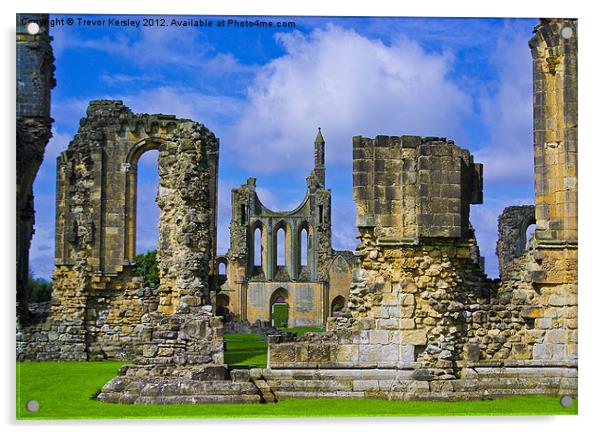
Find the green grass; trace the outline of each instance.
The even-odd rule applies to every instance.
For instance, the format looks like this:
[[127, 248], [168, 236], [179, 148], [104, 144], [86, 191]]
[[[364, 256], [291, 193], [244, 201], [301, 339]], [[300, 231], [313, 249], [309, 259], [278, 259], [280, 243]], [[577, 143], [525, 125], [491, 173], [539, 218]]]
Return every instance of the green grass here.
[[284, 326], [288, 325], [289, 309], [288, 304], [280, 303], [275, 303], [272, 307], [272, 317], [273, 325], [278, 328]]
[[[406, 402], [400, 401], [329, 399], [281, 401], [275, 404], [207, 404], [185, 405], [133, 405], [101, 403], [92, 399], [106, 381], [114, 377], [122, 362], [28, 362], [17, 364], [17, 419], [74, 419], [101, 418], [105, 419], [132, 418], [239, 418], [262, 417], [335, 417], [359, 416], [427, 416], [478, 415], [540, 415], [577, 414], [577, 403], [566, 409], [561, 407], [557, 397], [517, 397], [498, 400], [450, 402]], [[40, 408], [37, 413], [30, 413], [25, 410], [26, 401], [34, 399], [39, 402]]]
[[226, 364], [238, 366], [243, 365], [253, 365], [259, 367], [266, 367], [267, 361], [267, 343], [262, 337], [252, 334], [225, 334], [224, 337], [226, 344], [226, 349], [224, 356]]

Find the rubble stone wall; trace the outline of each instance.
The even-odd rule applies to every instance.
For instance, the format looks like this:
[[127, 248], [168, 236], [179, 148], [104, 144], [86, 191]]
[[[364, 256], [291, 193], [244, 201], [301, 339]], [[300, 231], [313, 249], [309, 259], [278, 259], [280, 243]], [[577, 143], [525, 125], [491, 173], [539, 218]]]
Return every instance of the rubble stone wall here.
[[[535, 91], [534, 124], [536, 206], [506, 208], [499, 221], [500, 238], [498, 246], [501, 280], [489, 280], [481, 271], [476, 243], [469, 219], [469, 203], [481, 203], [482, 169], [450, 141], [430, 138], [400, 137], [354, 138], [354, 197], [357, 203], [360, 240], [356, 253], [362, 261], [354, 271], [349, 303], [350, 315], [330, 320], [328, 333], [296, 338], [272, 337], [269, 347], [269, 366], [264, 376], [280, 397], [314, 397], [318, 390], [331, 396], [384, 397], [390, 399], [460, 399], [517, 394], [577, 394], [577, 191], [576, 20], [543, 19], [530, 43], [533, 56]], [[525, 230], [535, 220], [535, 235], [526, 247]], [[301, 381], [302, 375], [310, 376], [314, 384]]]
[[[210, 282], [215, 256], [213, 237], [215, 229], [215, 208], [210, 205], [216, 187], [218, 142], [214, 135], [201, 124], [167, 115], [135, 115], [120, 101], [91, 101], [78, 132], [66, 151], [57, 158], [57, 190], [55, 264], [51, 312], [45, 322], [20, 329], [18, 336], [21, 359], [92, 360], [107, 358], [131, 358], [140, 353], [140, 348], [153, 338], [151, 315], [168, 316], [178, 314], [187, 315], [210, 304]], [[160, 285], [152, 290], [143, 288], [136, 277], [135, 248], [136, 235], [137, 163], [140, 156], [150, 149], [159, 149], [159, 187], [156, 199], [160, 209], [159, 236], [157, 251]], [[211, 361], [214, 349], [208, 344], [206, 351]]]

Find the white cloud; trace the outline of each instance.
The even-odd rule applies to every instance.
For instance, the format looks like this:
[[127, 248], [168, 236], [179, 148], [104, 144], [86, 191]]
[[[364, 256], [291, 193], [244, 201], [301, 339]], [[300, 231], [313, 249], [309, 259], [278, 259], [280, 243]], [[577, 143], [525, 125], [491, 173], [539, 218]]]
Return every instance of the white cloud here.
[[318, 29], [307, 35], [297, 32], [277, 35], [287, 53], [263, 67], [248, 90], [248, 102], [228, 142], [238, 145], [233, 151], [237, 152], [243, 165], [259, 172], [293, 169], [307, 173], [311, 164], [311, 148], [318, 126], [322, 126], [327, 143], [327, 158], [329, 162], [351, 162], [351, 139], [352, 135], [401, 134], [434, 135], [450, 136], [460, 140], [464, 136], [460, 125], [462, 116], [470, 111], [470, 97], [447, 78], [453, 59], [450, 55], [427, 54], [417, 43], [401, 37], [388, 46], [379, 40], [369, 39], [353, 31], [330, 25], [323, 30]]
[[481, 108], [483, 121], [490, 135], [490, 144], [475, 153], [475, 160], [485, 164], [485, 181], [489, 183], [524, 183], [533, 182], [532, 105], [532, 73], [530, 52], [526, 42], [529, 37], [524, 30], [520, 31], [517, 26], [507, 25], [499, 38], [496, 51], [492, 54], [499, 72], [499, 88], [495, 94], [482, 96], [479, 102]]

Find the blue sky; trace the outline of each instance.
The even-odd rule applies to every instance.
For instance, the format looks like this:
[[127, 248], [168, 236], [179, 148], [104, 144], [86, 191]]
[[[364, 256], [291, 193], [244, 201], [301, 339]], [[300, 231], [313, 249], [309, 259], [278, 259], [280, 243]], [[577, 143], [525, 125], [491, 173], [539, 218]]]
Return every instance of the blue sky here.
[[[91, 99], [120, 99], [135, 112], [174, 114], [202, 122], [220, 138], [218, 253], [227, 251], [231, 189], [245, 182], [250, 175], [258, 178], [259, 196], [266, 205], [277, 210], [292, 209], [302, 200], [313, 159], [313, 138], [321, 126], [326, 142], [327, 186], [332, 189], [333, 221], [333, 248], [355, 249], [355, 207], [352, 199], [351, 136], [404, 135], [445, 136], [471, 151], [485, 166], [484, 204], [471, 206], [471, 218], [489, 275], [497, 276], [496, 240], [498, 215], [508, 205], [533, 203], [532, 98], [531, 59], [527, 43], [537, 19], [480, 19], [261, 17], [275, 21], [295, 21], [295, 28], [113, 28], [53, 27], [57, 85], [52, 94], [53, 136], [35, 184], [36, 228], [31, 250], [31, 268], [36, 276], [49, 277], [53, 269], [55, 169], [55, 157], [68, 146]], [[140, 217], [137, 245], [139, 253], [154, 248], [157, 236], [158, 209], [154, 201], [157, 187], [156, 152], [148, 152], [141, 161], [138, 204]], [[206, 17], [216, 22], [223, 17]]]

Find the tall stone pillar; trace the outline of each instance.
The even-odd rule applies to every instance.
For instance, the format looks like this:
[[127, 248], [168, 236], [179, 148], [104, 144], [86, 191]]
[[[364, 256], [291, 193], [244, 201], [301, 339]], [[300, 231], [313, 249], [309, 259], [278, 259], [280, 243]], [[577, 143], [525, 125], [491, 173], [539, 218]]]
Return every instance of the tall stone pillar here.
[[[52, 39], [48, 33], [48, 14], [18, 14], [16, 42], [17, 50], [17, 119], [16, 123], [17, 155], [16, 209], [17, 235], [17, 312], [20, 323], [28, 320], [28, 301], [29, 249], [34, 230], [34, 200], [32, 186], [44, 156], [45, 148], [51, 136], [50, 98], [51, 90], [55, 85], [52, 47], [50, 43]], [[40, 30], [35, 34], [28, 33], [27, 25], [32, 22], [38, 24]]]
[[529, 42], [533, 59], [534, 87], [534, 139], [537, 239], [543, 242], [577, 242], [577, 126], [578, 122], [577, 91], [577, 21], [572, 19], [542, 19], [540, 24], [535, 28], [535, 35]]
[[535, 210], [536, 226], [535, 235], [534, 264], [531, 278], [543, 309], [543, 317], [534, 319], [534, 327], [544, 331], [543, 337], [533, 345], [533, 358], [539, 360], [561, 360], [576, 368], [577, 352], [577, 302], [578, 260], [577, 200], [578, 190], [577, 175], [578, 129], [577, 34], [577, 19], [542, 19], [534, 31], [535, 35], [529, 42], [533, 60], [534, 86], [534, 140], [536, 205]]

